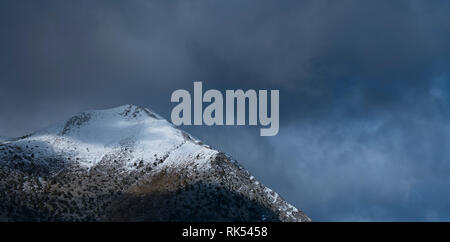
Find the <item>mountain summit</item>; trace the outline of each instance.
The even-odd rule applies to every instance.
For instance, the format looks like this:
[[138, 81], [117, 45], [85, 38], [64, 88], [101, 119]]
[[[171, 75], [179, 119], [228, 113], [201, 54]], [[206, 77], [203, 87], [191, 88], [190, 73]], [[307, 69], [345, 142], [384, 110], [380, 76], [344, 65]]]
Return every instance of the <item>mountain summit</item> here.
[[147, 109], [132, 105], [127, 105], [111, 109], [87, 111], [72, 117], [65, 122], [20, 138], [0, 141], [0, 221], [311, 221], [306, 215], [282, 199], [279, 195], [260, 183], [236, 162], [223, 153], [213, 149], [185, 132], [178, 129], [158, 115]]

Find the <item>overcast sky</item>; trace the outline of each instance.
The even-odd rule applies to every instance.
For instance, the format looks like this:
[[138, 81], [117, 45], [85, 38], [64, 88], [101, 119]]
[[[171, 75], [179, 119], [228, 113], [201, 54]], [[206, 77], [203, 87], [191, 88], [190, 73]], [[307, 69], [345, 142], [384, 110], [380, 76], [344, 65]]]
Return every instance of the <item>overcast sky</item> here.
[[132, 104], [145, 106], [169, 119], [173, 105], [169, 97], [174, 90], [182, 88], [192, 92], [194, 81], [203, 81], [204, 89], [280, 89], [280, 133], [273, 137], [259, 137], [259, 127], [182, 127], [195, 136], [233, 156], [259, 179], [315, 220], [321, 221], [338, 220], [450, 220], [450, 128], [449, 124], [450, 58], [450, 2], [446, 1], [149, 1], [25, 1], [1, 0], [0, 8], [0, 136], [20, 136], [69, 117], [80, 111]]

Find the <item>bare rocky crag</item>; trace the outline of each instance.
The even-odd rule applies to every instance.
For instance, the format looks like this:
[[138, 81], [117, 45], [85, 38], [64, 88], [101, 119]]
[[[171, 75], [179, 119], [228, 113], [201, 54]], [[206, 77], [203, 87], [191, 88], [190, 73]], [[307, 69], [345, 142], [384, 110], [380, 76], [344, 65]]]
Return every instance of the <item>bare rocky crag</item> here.
[[113, 109], [84, 112], [59, 125], [20, 138], [0, 141], [0, 221], [311, 221], [304, 213], [288, 203], [277, 194], [260, 183], [236, 162], [221, 152], [217, 151], [195, 139], [190, 135], [174, 127], [168, 122], [147, 109], [131, 105], [127, 105]]

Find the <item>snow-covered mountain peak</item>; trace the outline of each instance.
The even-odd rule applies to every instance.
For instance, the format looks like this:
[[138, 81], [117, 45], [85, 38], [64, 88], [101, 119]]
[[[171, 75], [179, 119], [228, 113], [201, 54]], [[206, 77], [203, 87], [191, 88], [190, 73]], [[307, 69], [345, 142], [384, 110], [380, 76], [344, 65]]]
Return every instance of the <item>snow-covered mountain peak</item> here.
[[127, 140], [141, 141], [158, 140], [164, 139], [175, 136], [180, 136], [180, 131], [176, 129], [167, 121], [147, 109], [132, 105], [126, 105], [115, 108], [102, 110], [94, 110], [83, 112], [70, 118], [61, 126], [56, 129], [49, 129], [51, 134], [79, 140], [79, 141], [109, 146], [125, 142]]
[[0, 142], [0, 221], [155, 221], [311, 221], [308, 217], [254, 178], [251, 174], [223, 153], [210, 148], [183, 131], [176, 128], [169, 122], [147, 109], [132, 105], [126, 105], [112, 109], [87, 111], [74, 116], [59, 124], [23, 137]]
[[190, 147], [191, 150], [203, 150], [208, 148], [188, 134], [176, 128], [166, 120], [148, 109], [133, 105], [125, 105], [116, 108], [101, 110], [93, 110], [80, 113], [59, 124], [32, 134], [16, 141], [16, 144], [27, 147], [34, 146], [45, 147], [40, 154], [44, 157], [54, 154], [67, 157], [74, 156], [81, 165], [91, 167], [97, 164], [108, 156], [126, 155], [128, 162], [124, 166], [129, 167], [138, 162], [150, 162], [163, 157], [167, 157], [170, 152], [181, 147], [185, 148]]

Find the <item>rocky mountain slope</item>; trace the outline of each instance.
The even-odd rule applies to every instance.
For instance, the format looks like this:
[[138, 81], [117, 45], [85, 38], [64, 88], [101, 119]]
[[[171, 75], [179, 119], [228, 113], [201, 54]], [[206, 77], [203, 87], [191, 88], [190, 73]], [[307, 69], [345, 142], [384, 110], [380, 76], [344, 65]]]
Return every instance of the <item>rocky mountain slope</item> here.
[[131, 105], [127, 105], [112, 109], [83, 112], [62, 123], [20, 138], [0, 141], [0, 221], [311, 221], [306, 215], [282, 199], [279, 195], [260, 183], [243, 168], [223, 153], [213, 149], [186, 133], [174, 127], [161, 117], [147, 109]]

